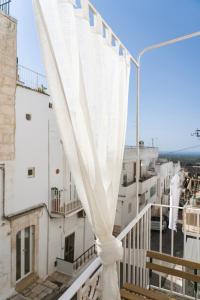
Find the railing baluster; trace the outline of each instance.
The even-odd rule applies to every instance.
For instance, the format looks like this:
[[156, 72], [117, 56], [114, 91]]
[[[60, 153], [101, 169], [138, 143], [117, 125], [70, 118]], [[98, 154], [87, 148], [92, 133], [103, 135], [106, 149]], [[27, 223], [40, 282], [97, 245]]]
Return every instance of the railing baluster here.
[[[171, 256], [175, 255], [174, 254], [174, 231], [175, 230], [171, 229]], [[171, 277], [170, 288], [171, 294], [173, 290], [173, 282], [174, 278], [171, 274], [170, 278]], [[174, 207], [170, 208], [172, 209], [172, 224], [174, 224], [174, 217], [173, 213]]]
[[133, 276], [132, 274], [133, 278], [133, 283], [136, 284], [136, 273], [135, 271], [136, 267], [135, 263], [136, 255], [135, 242], [136, 236], [135, 232], [136, 230], [136, 226], [134, 226], [132, 232], [133, 230]]
[[[162, 213], [162, 205], [160, 208], [160, 224], [159, 239], [159, 252], [162, 253], [162, 216], [163, 218]], [[161, 276], [159, 273], [159, 286], [161, 289]]]
[[137, 252], [137, 260], [136, 265], [137, 263], [136, 272], [136, 285], [139, 285], [139, 225], [140, 223], [139, 220], [136, 226], [137, 228], [137, 234], [136, 238], [137, 240], [136, 244]]
[[131, 280], [130, 281], [131, 273], [131, 230], [128, 234], [128, 276], [127, 280], [130, 284]]
[[140, 285], [142, 288], [143, 284], [143, 216], [140, 222], [140, 252], [139, 250], [140, 256]]
[[128, 236], [125, 236], [123, 240], [124, 255], [123, 256], [123, 285], [126, 281], [126, 237]]
[[[198, 247], [197, 252], [198, 250], [197, 254], [198, 252], [197, 257], [198, 255], [198, 261], [200, 261], [200, 218], [199, 209], [197, 212], [197, 233], [198, 231], [197, 237], [198, 241], [197, 242]], [[196, 288], [197, 300], [198, 298], [198, 283], [196, 283]]]
[[143, 260], [143, 267], [144, 277], [143, 288], [146, 288], [147, 281], [145, 280], [147, 280], [146, 275], [147, 277], [146, 272], [146, 265], [145, 267], [146, 258], [147, 242], [147, 221], [146, 214], [145, 212], [144, 219], [144, 231], [143, 235], [144, 243]]

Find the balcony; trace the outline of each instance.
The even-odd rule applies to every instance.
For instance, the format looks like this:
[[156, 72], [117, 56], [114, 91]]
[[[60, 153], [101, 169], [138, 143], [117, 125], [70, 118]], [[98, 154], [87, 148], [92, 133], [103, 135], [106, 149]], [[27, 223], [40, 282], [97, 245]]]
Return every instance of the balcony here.
[[[158, 148], [156, 147], [152, 147], [140, 146], [140, 159], [143, 160], [148, 159], [157, 159], [158, 155]], [[133, 146], [126, 146], [125, 149], [125, 158], [128, 160], [136, 160], [137, 158], [137, 147]]]
[[76, 277], [77, 273], [78, 275], [84, 267], [85, 266], [93, 259], [96, 257], [96, 248], [94, 244], [92, 247], [91, 247], [75, 260], [73, 262], [69, 262], [63, 259], [59, 258], [56, 259], [57, 271], [64, 274], [72, 277]]
[[0, 10], [4, 12], [5, 14], [10, 15], [10, 6], [11, 0], [0, 0]]
[[128, 187], [136, 182], [136, 178], [133, 179], [135, 180], [128, 181], [124, 181], [122, 185], [124, 187]]
[[45, 76], [28, 68], [18, 64], [17, 67], [17, 80], [19, 85], [26, 87], [41, 93], [47, 93], [47, 81]]
[[[180, 279], [176, 276], [186, 267], [180, 267], [180, 258], [184, 258], [188, 256], [186, 251], [187, 235], [183, 230], [181, 221], [184, 208], [176, 207], [170, 209], [179, 211], [178, 218], [177, 232], [171, 230], [163, 231], [161, 221], [159, 230], [153, 231], [151, 227], [151, 215], [153, 211], [157, 211], [162, 221], [163, 211], [169, 208], [169, 206], [156, 204], [150, 204], [145, 207], [135, 219], [120, 233], [118, 237], [122, 242], [124, 250], [124, 254], [123, 258], [117, 265], [119, 283], [121, 288], [127, 283], [135, 285], [136, 289], [142, 288], [151, 293], [149, 289], [155, 291], [159, 291], [156, 298], [144, 298], [147, 299], [169, 299], [168, 296], [170, 296], [174, 299], [199, 299], [200, 293], [200, 288], [189, 281], [185, 279]], [[60, 299], [70, 300], [78, 299], [77, 300], [101, 299], [101, 288], [100, 281], [102, 268], [101, 267], [100, 259], [96, 258], [82, 273], [74, 282]], [[147, 255], [150, 251], [157, 251], [157, 253], [170, 258], [170, 265], [174, 275], [167, 275], [154, 271], [150, 271], [147, 267], [149, 261]], [[187, 273], [192, 277], [194, 273], [193, 267], [196, 262], [192, 262], [190, 267], [187, 263]], [[164, 269], [169, 269], [169, 263], [164, 261], [159, 265]], [[129, 299], [143, 299], [143, 297], [136, 295], [131, 298], [129, 293]]]
[[140, 179], [139, 188], [139, 193], [141, 194], [145, 193], [150, 190], [153, 186], [157, 185], [157, 176], [152, 175], [149, 175], [145, 176]]
[[55, 187], [51, 189], [51, 211], [53, 214], [69, 216], [79, 212], [83, 210], [83, 208], [81, 202], [78, 198], [74, 199], [71, 201], [65, 201], [65, 197], [64, 192], [63, 190], [59, 190]]
[[200, 235], [200, 206], [186, 205], [184, 210], [183, 221], [184, 226], [184, 230], [188, 235], [195, 236]]

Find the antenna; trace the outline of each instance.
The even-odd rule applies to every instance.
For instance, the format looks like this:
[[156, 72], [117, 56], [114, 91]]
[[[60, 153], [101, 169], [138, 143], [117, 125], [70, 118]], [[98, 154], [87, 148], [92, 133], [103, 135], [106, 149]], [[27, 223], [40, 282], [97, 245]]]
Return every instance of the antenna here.
[[195, 137], [200, 138], [200, 129], [197, 128], [194, 133], [190, 134], [193, 136], [197, 136]]

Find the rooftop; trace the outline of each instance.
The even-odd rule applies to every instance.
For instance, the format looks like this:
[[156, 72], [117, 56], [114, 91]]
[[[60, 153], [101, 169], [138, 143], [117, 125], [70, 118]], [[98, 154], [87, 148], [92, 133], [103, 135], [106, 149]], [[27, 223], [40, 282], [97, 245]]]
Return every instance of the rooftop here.
[[11, 0], [0, 0], [0, 10], [1, 10], [8, 15], [10, 14], [10, 6]]

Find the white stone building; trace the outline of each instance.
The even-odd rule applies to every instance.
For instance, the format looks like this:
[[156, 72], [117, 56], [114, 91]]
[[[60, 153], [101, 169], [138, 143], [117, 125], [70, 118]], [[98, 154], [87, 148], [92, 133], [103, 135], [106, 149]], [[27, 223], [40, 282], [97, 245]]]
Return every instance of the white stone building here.
[[1, 268], [0, 293], [3, 299], [16, 288], [18, 289], [28, 281], [38, 277], [44, 279], [58, 269], [69, 275], [69, 279], [74, 276], [76, 269], [75, 264], [80, 267], [76, 259], [94, 245], [94, 237], [77, 195], [64, 154], [55, 119], [53, 108], [48, 95], [18, 84], [16, 88], [15, 110], [16, 114], [15, 147], [15, 158], [9, 161], [1, 160], [1, 187], [0, 191], [1, 219], [0, 235], [2, 235], [0, 251], [0, 264]]
[[90, 261], [95, 255], [94, 236], [77, 195], [71, 174], [66, 161], [55, 118], [53, 105], [49, 95], [45, 92], [43, 78], [27, 69], [20, 67], [16, 68], [16, 21], [0, 11], [0, 98], [1, 109], [0, 114], [0, 299], [5, 299], [37, 278], [44, 279], [55, 271], [61, 271], [68, 275], [69, 281], [76, 277], [81, 271], [82, 267]]
[[[56, 122], [54, 111], [53, 101], [46, 91], [44, 78], [20, 66], [16, 67], [16, 21], [0, 11], [0, 103], [1, 107], [0, 114], [0, 300], [4, 300], [37, 278], [45, 279], [54, 272], [58, 271], [67, 274], [70, 283], [95, 256], [94, 236], [77, 195], [76, 189], [66, 160]], [[140, 184], [139, 188], [140, 210], [148, 203], [153, 202], [160, 203], [164, 192], [168, 187], [171, 174], [172, 163], [161, 164], [159, 169], [157, 162], [158, 156], [158, 149], [145, 147], [141, 143], [140, 156]], [[121, 228], [126, 226], [136, 216], [136, 148], [125, 148], [124, 160], [119, 191], [119, 198], [115, 224]]]
[[[180, 163], [176, 164], [158, 158], [159, 155], [158, 148], [152, 147], [145, 147], [143, 142], [140, 142], [140, 169], [139, 192], [139, 210], [141, 211], [147, 203], [151, 203], [164, 204], [169, 205], [169, 191], [171, 178], [180, 168]], [[117, 234], [135, 218], [137, 206], [136, 201], [136, 169], [137, 151], [136, 147], [126, 147], [125, 149], [121, 179], [116, 217], [115, 224], [115, 234]]]

